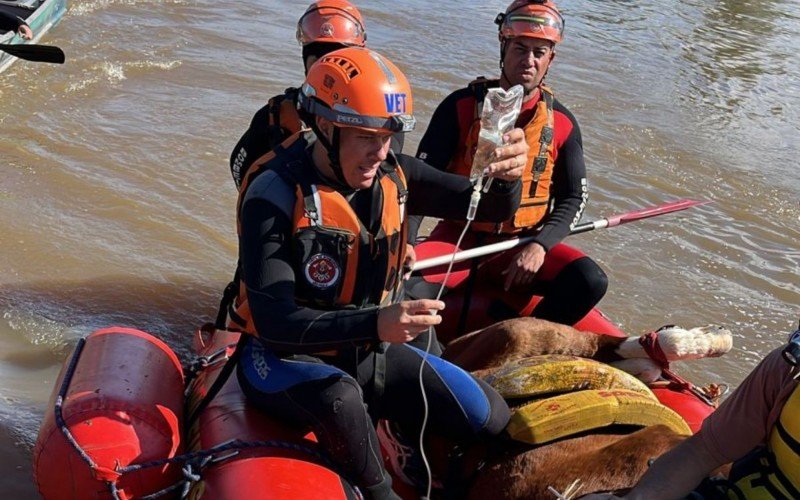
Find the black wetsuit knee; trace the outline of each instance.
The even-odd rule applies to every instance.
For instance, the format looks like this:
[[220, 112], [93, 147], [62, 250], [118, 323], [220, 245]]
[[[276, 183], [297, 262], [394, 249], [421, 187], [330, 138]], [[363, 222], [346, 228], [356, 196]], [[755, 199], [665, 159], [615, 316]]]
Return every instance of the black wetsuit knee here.
[[483, 426], [481, 433], [490, 436], [495, 436], [501, 433], [506, 427], [509, 421], [511, 413], [508, 405], [501, 395], [485, 381], [476, 377], [475, 379], [489, 402], [490, 411], [487, 419]]
[[534, 310], [532, 315], [538, 318], [569, 325], [573, 325], [585, 316], [604, 296], [608, 287], [608, 279], [606, 274], [595, 261], [588, 257], [582, 257], [568, 264], [549, 282], [543, 299]]
[[364, 402], [361, 388], [355, 378], [338, 368], [324, 363], [317, 358], [300, 355], [282, 359], [266, 350], [255, 341], [245, 346], [237, 372], [238, 379], [245, 395], [259, 409], [293, 427], [312, 430], [330, 456], [332, 462], [341, 467], [340, 472], [361, 486], [377, 485], [387, 478], [382, 462], [376, 433]]

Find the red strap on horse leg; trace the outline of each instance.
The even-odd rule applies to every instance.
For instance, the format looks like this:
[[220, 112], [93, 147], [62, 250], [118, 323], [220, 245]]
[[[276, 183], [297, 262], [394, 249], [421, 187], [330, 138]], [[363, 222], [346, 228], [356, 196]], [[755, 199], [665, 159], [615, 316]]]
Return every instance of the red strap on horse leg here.
[[642, 347], [647, 355], [663, 370], [669, 370], [669, 362], [665, 354], [659, 344], [659, 339], [657, 330], [643, 335], [639, 339], [639, 343]]
[[645, 352], [662, 370], [662, 377], [669, 382], [668, 389], [688, 392], [696, 396], [703, 402], [712, 406], [716, 406], [713, 401], [704, 391], [685, 379], [681, 377], [671, 370], [669, 362], [659, 343], [658, 331], [654, 331], [641, 336], [639, 339], [639, 343], [643, 348]]

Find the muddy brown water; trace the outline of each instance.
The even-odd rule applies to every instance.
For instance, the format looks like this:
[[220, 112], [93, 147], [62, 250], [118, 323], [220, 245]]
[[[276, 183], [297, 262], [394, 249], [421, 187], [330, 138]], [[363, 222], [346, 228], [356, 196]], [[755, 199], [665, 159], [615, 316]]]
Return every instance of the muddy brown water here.
[[[298, 46], [294, 40], [294, 24], [307, 3], [270, 0], [256, 2], [160, 0], [74, 0], [62, 22], [44, 41], [64, 48], [69, 60], [63, 67], [20, 62], [0, 76], [0, 460], [0, 491], [14, 498], [36, 497], [30, 475], [32, 446], [59, 366], [77, 339], [99, 327], [115, 324], [138, 327], [164, 338], [185, 357], [192, 328], [213, 317], [220, 292], [229, 278], [237, 255], [234, 222], [235, 193], [227, 165], [231, 149], [261, 102], [303, 78]], [[735, 335], [735, 349], [723, 358], [680, 364], [677, 369], [697, 382], [722, 381], [736, 385], [763, 355], [780, 344], [800, 314], [800, 171], [795, 160], [800, 146], [800, 4], [792, 0], [562, 1], [568, 31], [547, 81], [581, 122], [592, 196], [585, 220], [685, 197], [714, 201], [701, 208], [569, 239], [595, 258], [608, 273], [612, 284], [600, 307], [629, 333], [641, 333], [670, 322], [690, 326], [714, 323], [730, 326]], [[437, 102], [476, 75], [496, 75], [498, 50], [493, 19], [503, 1], [443, 2], [381, 0], [361, 3], [372, 47], [384, 52], [406, 72], [414, 87], [419, 127], [407, 140], [406, 152], [413, 151]]]

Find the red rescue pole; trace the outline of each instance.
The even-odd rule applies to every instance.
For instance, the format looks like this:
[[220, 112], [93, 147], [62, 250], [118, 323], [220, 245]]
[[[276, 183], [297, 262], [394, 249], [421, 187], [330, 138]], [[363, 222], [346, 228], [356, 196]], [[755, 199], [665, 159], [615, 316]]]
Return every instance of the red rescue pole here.
[[[608, 228], [640, 220], [675, 212], [710, 203], [710, 201], [700, 201], [684, 199], [617, 215], [597, 220], [579, 224], [572, 229], [570, 236], [598, 229]], [[419, 261], [415, 264], [413, 270], [418, 271], [450, 263], [451, 261], [458, 262], [507, 250], [529, 243], [533, 240], [533, 235], [521, 238], [514, 238], [496, 243], [458, 252], [454, 255], [450, 254]]]

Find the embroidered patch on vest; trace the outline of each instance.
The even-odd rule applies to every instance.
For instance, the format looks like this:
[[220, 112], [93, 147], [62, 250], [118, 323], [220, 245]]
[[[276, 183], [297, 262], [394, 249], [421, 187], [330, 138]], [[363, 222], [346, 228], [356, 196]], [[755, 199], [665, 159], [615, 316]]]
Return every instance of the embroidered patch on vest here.
[[306, 264], [304, 270], [307, 281], [314, 287], [322, 289], [326, 289], [336, 284], [341, 274], [340, 268], [337, 262], [329, 256], [321, 253], [319, 253], [312, 256]]

